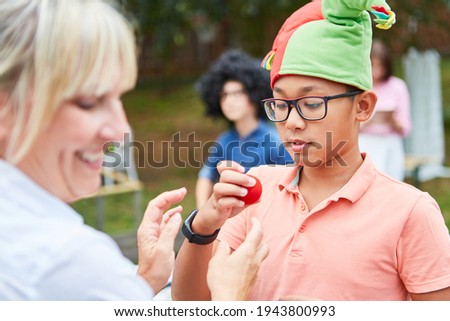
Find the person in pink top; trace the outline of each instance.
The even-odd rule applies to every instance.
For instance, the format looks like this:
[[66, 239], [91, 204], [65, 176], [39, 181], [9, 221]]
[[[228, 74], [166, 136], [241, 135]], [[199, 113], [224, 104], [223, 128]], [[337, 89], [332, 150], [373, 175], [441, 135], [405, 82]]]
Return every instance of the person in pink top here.
[[372, 66], [373, 90], [377, 95], [378, 98], [374, 113], [369, 120], [361, 125], [359, 140], [361, 151], [366, 152], [370, 155], [376, 167], [382, 172], [398, 180], [403, 180], [405, 173], [405, 157], [403, 139], [411, 132], [410, 102], [410, 98], [407, 86], [403, 80], [392, 75], [392, 62], [388, 48], [379, 40], [374, 40], [372, 47], [371, 56]]
[[450, 300], [450, 236], [439, 207], [430, 195], [378, 171], [367, 154], [361, 153], [358, 144], [359, 126], [370, 118], [375, 108], [377, 97], [372, 88], [370, 53], [372, 33], [370, 14], [375, 16], [378, 27], [388, 29], [395, 21], [395, 15], [384, 0], [324, 0], [311, 2], [298, 10], [285, 21], [262, 65], [271, 70], [273, 97], [262, 102], [266, 115], [275, 125], [295, 165], [262, 165], [248, 172], [261, 181], [263, 191], [258, 203], [247, 205], [240, 199], [255, 182], [237, 163], [223, 162], [218, 166], [220, 181], [215, 185], [213, 194], [203, 207], [192, 212], [184, 223], [182, 231], [186, 237], [176, 259], [173, 278], [172, 295], [174, 300], [207, 300], [211, 297], [207, 285], [206, 270], [217, 245], [225, 243], [238, 252], [256, 219], [263, 224], [263, 240], [269, 247], [269, 254], [261, 264], [258, 274], [248, 296], [252, 300], [316, 299], [329, 300]]

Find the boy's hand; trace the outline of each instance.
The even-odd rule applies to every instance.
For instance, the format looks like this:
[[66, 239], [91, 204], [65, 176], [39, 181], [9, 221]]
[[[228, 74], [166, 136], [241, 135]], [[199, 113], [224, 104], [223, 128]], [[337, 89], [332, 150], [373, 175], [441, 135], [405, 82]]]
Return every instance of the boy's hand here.
[[226, 220], [240, 213], [244, 209], [245, 203], [238, 198], [244, 196], [249, 192], [245, 187], [253, 187], [256, 183], [255, 179], [245, 174], [245, 169], [237, 163], [230, 161], [224, 161], [218, 164], [217, 169], [220, 175], [220, 181], [214, 185], [213, 194], [206, 203], [199, 211], [192, 224], [192, 228], [195, 233], [203, 235], [210, 235], [216, 230], [222, 227]]

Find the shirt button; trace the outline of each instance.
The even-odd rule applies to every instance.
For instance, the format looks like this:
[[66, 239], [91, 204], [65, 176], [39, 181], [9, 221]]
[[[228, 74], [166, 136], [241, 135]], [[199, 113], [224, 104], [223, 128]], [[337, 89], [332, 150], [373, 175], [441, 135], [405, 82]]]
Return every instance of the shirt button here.
[[303, 212], [306, 210], [306, 206], [303, 202], [300, 206], [300, 210]]
[[300, 233], [303, 233], [305, 231], [306, 227], [305, 225], [302, 225], [299, 230]]

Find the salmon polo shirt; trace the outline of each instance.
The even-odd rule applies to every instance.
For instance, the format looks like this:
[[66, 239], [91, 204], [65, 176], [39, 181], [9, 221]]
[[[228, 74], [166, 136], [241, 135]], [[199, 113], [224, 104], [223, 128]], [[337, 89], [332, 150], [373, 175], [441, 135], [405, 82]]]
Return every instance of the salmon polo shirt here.
[[375, 170], [369, 157], [363, 154], [364, 162], [350, 180], [338, 191], [312, 209], [308, 208], [298, 188], [299, 166], [261, 166], [253, 169], [249, 172], [261, 180], [263, 191], [260, 202], [247, 208], [240, 214], [228, 220], [221, 230], [218, 240], [225, 241], [233, 248], [238, 248], [251, 228], [251, 218], [256, 217], [262, 222], [265, 242], [269, 245], [270, 253], [262, 264], [255, 284], [250, 295], [250, 300], [277, 300], [285, 296], [301, 296], [325, 300], [410, 300], [409, 293], [424, 293], [450, 287], [450, 236], [438, 206], [430, 195], [406, 184], [392, 179]]

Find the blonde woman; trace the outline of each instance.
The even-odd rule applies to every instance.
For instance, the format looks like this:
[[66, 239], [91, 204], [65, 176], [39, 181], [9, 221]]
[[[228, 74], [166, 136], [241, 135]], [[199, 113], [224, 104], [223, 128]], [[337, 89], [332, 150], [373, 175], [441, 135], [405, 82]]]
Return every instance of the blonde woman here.
[[[186, 193], [184, 188], [163, 193], [150, 202], [138, 232], [139, 256], [138, 268], [122, 256], [118, 248], [111, 238], [85, 225], [80, 215], [67, 204], [87, 194], [94, 193], [99, 186], [103, 151], [111, 141], [121, 141], [129, 126], [121, 101], [121, 95], [135, 86], [137, 72], [135, 43], [132, 29], [126, 20], [107, 1], [5, 0], [0, 3], [0, 253], [0, 300], [149, 300], [165, 285], [173, 267], [174, 255], [173, 249], [174, 239], [181, 222], [181, 206], [168, 209], [183, 199]], [[261, 243], [262, 233], [260, 224], [255, 220], [253, 235], [243, 249], [230, 255], [226, 247], [216, 259], [208, 280], [216, 299], [236, 299], [238, 294], [226, 290], [232, 287], [240, 290], [239, 299], [252, 281], [259, 265], [267, 250]], [[236, 262], [242, 263], [239, 273], [234, 269], [222, 270]], [[259, 253], [251, 258], [247, 251]]]

